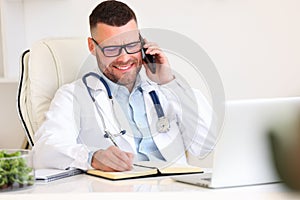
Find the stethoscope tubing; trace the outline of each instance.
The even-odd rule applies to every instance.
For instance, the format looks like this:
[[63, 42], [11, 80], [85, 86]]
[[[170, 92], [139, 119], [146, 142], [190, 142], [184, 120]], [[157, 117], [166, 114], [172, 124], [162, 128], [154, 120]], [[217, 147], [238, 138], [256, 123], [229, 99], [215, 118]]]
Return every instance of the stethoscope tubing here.
[[89, 94], [93, 101], [95, 102], [95, 99], [91, 93], [91, 91], [87, 84], [87, 77], [92, 76], [96, 77], [97, 79], [101, 81], [103, 85], [104, 85], [107, 92], [108, 98], [111, 99], [112, 99], [112, 94], [110, 89], [107, 83], [104, 79], [103, 77], [102, 77], [98, 74], [94, 72], [90, 72], [86, 74], [85, 74], [82, 79], [84, 83], [87, 88]]
[[[113, 137], [115, 137], [123, 135], [126, 133], [126, 130], [123, 130], [118, 120], [117, 119], [116, 114], [114, 108], [114, 103], [112, 94], [110, 89], [106, 81], [98, 74], [94, 72], [89, 72], [82, 77], [82, 80], [85, 85], [92, 100], [96, 108], [97, 112], [97, 113], [100, 117], [105, 133], [104, 136], [106, 138], [110, 138], [113, 143], [115, 144]], [[92, 93], [92, 88], [88, 87], [87, 78], [90, 76], [92, 76], [101, 81], [101, 82], [104, 86], [106, 90], [109, 101], [110, 99], [111, 105], [111, 111], [115, 120], [120, 131], [120, 132], [116, 134], [112, 134], [107, 128], [103, 115], [104, 115], [104, 113], [102, 109], [96, 100], [93, 94]], [[159, 133], [160, 132], [165, 132], [169, 130], [169, 123], [167, 118], [166, 118], [164, 113], [160, 102], [155, 90], [153, 90], [149, 92], [150, 96], [154, 105], [157, 114], [158, 120], [157, 125]]]
[[161, 118], [165, 116], [160, 102], [158, 97], [155, 91], [153, 90], [149, 92], [149, 94], [153, 102], [158, 118]]
[[[111, 91], [108, 85], [104, 79], [103, 77], [102, 77], [98, 74], [93, 72], [89, 72], [83, 76], [82, 80], [85, 85], [92, 100], [96, 108], [97, 112], [97, 113], [100, 117], [104, 130], [105, 134], [104, 135], [105, 138], [109, 138], [116, 146], [116, 144], [113, 138], [118, 136], [123, 135], [126, 133], [126, 132], [127, 131], [122, 129], [120, 124], [116, 117], [115, 110], [113, 109], [114, 105], [114, 103]], [[91, 88], [88, 86], [87, 81], [87, 77], [90, 77], [88, 76], [92, 76], [96, 78], [101, 81], [105, 88], [109, 99], [111, 103], [111, 111], [115, 120], [120, 131], [118, 134], [114, 134], [109, 131], [107, 127], [103, 116], [104, 114], [104, 113], [102, 109], [96, 100], [94, 96], [91, 91]], [[109, 123], [113, 124], [112, 122]]]

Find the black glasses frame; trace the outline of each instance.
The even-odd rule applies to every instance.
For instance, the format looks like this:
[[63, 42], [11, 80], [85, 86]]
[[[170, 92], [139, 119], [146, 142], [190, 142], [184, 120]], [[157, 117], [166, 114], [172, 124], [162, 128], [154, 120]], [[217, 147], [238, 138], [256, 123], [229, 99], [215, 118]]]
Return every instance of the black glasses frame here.
[[[125, 49], [126, 53], [129, 54], [134, 54], [140, 52], [143, 47], [144, 42], [142, 41], [144, 40], [137, 41], [122, 45], [114, 45], [101, 47], [98, 43], [94, 38], [91, 38], [93, 41], [102, 52], [104, 56], [108, 57], [116, 57], [120, 55], [122, 51], [122, 49]], [[113, 56], [110, 55], [106, 55], [105, 53], [105, 49], [107, 48], [111, 48], [112, 47], [119, 47], [119, 51], [117, 55], [113, 55]], [[141, 43], [141, 48], [138, 50], [134, 52], [128, 52], [127, 47], [133, 44], [138, 44], [136, 43]]]

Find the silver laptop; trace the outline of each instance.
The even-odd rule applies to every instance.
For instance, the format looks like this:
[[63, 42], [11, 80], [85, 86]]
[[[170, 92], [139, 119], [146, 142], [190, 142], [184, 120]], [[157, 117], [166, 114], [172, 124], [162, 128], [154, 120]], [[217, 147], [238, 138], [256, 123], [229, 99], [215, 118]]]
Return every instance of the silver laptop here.
[[298, 115], [300, 111], [300, 98], [276, 98], [274, 99], [264, 99], [242, 100], [230, 101], [225, 104], [225, 119], [221, 135], [213, 153], [213, 160], [211, 172], [198, 175], [187, 175], [175, 177], [173, 179], [180, 182], [188, 183], [210, 188], [219, 188], [271, 183], [281, 181], [274, 166], [269, 137], [270, 130], [274, 130], [280, 132], [285, 129], [297, 126], [298, 120]]

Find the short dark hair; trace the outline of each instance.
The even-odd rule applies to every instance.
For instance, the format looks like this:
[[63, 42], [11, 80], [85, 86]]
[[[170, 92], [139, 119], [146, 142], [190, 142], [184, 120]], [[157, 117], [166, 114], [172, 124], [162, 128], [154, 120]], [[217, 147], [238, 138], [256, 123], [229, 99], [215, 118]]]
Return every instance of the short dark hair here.
[[99, 22], [112, 26], [120, 27], [126, 24], [131, 20], [133, 19], [137, 22], [136, 16], [132, 9], [127, 5], [126, 4], [119, 1], [111, 0], [107, 0], [103, 2], [102, 2], [96, 7], [94, 9], [90, 15], [89, 17], [90, 29], [92, 33], [92, 29], [96, 27]]

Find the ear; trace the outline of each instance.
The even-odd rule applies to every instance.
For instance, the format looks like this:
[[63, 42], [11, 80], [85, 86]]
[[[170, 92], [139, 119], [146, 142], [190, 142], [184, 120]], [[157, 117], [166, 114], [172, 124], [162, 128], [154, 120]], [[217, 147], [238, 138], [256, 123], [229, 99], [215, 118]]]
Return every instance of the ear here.
[[91, 37], [88, 37], [88, 46], [89, 50], [91, 53], [92, 54], [95, 56], [96, 55], [96, 51], [95, 53], [96, 49], [95, 50], [96, 46], [94, 42]]

